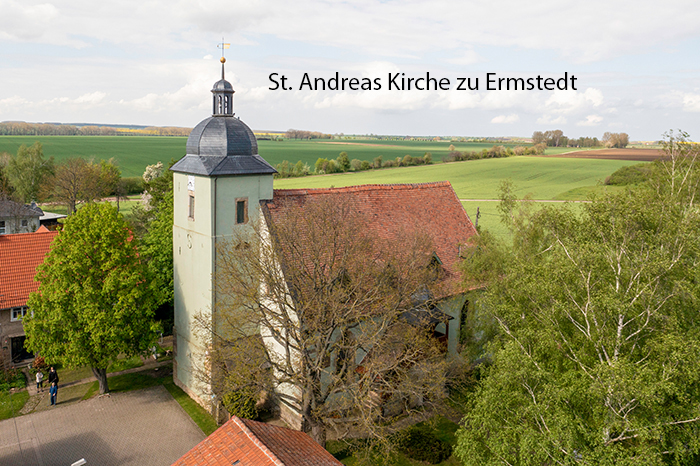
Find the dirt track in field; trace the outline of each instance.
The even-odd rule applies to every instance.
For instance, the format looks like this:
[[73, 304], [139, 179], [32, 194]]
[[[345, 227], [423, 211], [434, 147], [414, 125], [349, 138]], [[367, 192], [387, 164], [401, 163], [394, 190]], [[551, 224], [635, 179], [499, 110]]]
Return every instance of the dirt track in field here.
[[599, 150], [577, 151], [553, 155], [548, 155], [544, 157], [577, 158], [602, 159], [619, 160], [642, 161], [646, 162], [657, 160], [666, 156], [662, 150], [652, 149], [603, 149]]

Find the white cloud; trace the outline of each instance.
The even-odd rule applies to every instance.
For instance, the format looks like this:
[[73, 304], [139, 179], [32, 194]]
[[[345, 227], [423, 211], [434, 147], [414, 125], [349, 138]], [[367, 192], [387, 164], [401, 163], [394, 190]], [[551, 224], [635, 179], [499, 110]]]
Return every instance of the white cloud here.
[[511, 114], [509, 115], [501, 115], [494, 117], [491, 121], [491, 123], [500, 124], [509, 124], [518, 122], [520, 119], [518, 115], [516, 114]]
[[53, 5], [49, 3], [31, 4], [34, 2], [20, 2], [12, 0], [0, 0], [0, 11], [2, 11], [0, 18], [0, 39], [3, 38], [15, 41], [48, 41], [50, 34], [47, 33], [55, 27], [53, 23], [59, 14], [59, 10]]
[[596, 126], [600, 124], [603, 120], [602, 116], [596, 115], [588, 115], [585, 120], [580, 121], [575, 124], [578, 126]]
[[92, 105], [96, 104], [100, 102], [105, 98], [107, 94], [99, 91], [95, 91], [95, 92], [84, 94], [75, 99], [74, 102], [80, 104], [85, 104]]
[[[628, 2], [556, 0], [541, 0], [536, 4], [511, 0], [455, 3], [451, 0], [411, 0], [401, 1], [367, 0], [348, 2], [300, 0], [293, 2], [282, 0], [204, 0], [193, 2], [122, 0], [118, 2], [96, 2], [85, 0], [63, 0], [56, 4], [26, 0], [0, 0], [0, 37], [16, 41], [31, 41], [80, 47], [92, 43], [149, 45], [156, 50], [166, 47], [186, 50], [210, 42], [214, 34], [219, 38], [223, 33], [232, 44], [255, 44], [262, 34], [285, 40], [361, 51], [375, 56], [420, 57], [444, 51], [447, 62], [459, 65], [470, 65], [482, 60], [474, 47], [513, 47], [526, 50], [554, 50], [558, 56], [574, 62], [596, 61], [632, 53], [644, 53], [652, 46], [676, 43], [697, 34], [700, 23], [700, 11], [691, 0], [672, 0], [662, 3], [652, 0], [638, 0], [632, 8]], [[466, 26], [462, 18], [477, 18]]]
[[561, 115], [553, 119], [551, 115], [544, 115], [535, 121], [539, 125], [562, 125], [567, 123], [567, 118]]
[[544, 104], [550, 112], [569, 114], [581, 111], [591, 107], [597, 107], [603, 104], [603, 95], [600, 90], [592, 88], [588, 88], [583, 92], [575, 91], [571, 90], [567, 91], [553, 91], [551, 95]]
[[700, 112], [700, 95], [687, 93], [683, 95], [683, 110], [689, 112]]

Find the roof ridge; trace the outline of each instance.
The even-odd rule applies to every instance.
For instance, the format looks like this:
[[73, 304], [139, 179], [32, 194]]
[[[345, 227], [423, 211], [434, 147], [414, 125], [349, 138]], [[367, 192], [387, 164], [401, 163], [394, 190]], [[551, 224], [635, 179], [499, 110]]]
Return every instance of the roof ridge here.
[[308, 188], [286, 189], [274, 189], [274, 193], [285, 196], [289, 195], [310, 194], [320, 194], [342, 192], [356, 192], [376, 190], [407, 189], [420, 189], [438, 187], [451, 187], [450, 181], [435, 181], [437, 182], [415, 183], [372, 184], [358, 185], [342, 187], [320, 188]]
[[280, 466], [286, 466], [269, 448], [252, 430], [248, 427], [243, 419], [236, 416], [232, 416], [232, 419], [241, 429], [248, 437], [262, 452], [266, 454], [275, 465]]

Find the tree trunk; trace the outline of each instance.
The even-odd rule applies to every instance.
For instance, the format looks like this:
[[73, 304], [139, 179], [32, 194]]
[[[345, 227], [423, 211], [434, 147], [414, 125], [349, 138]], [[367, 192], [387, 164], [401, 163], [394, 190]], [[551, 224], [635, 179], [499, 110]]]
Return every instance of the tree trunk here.
[[308, 433], [312, 438], [315, 441], [324, 448], [326, 443], [326, 429], [322, 422], [313, 414], [313, 405], [310, 394], [312, 389], [308, 388], [309, 391], [302, 396], [302, 431]]
[[104, 394], [109, 393], [106, 368], [102, 369], [93, 367], [91, 369], [99, 384], [99, 393]]
[[311, 426], [310, 436], [320, 445], [325, 449], [326, 445], [326, 428], [320, 423], [316, 423]]

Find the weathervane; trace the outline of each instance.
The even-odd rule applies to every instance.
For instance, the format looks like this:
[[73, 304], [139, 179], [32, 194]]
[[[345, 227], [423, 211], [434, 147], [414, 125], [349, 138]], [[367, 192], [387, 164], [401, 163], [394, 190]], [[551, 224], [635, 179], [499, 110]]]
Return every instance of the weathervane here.
[[230, 43], [226, 43], [224, 42], [224, 38], [222, 36], [222, 42], [218, 44], [217, 43], [217, 48], [221, 48], [221, 56], [220, 61], [222, 64], [222, 79], [224, 79], [224, 64], [226, 60], [224, 56], [224, 50], [230, 48]]

